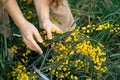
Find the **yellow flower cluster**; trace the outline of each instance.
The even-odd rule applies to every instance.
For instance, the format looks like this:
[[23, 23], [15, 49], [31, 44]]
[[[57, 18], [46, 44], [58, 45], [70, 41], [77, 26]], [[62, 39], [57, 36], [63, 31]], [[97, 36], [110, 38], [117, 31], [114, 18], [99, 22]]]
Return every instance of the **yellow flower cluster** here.
[[[26, 70], [26, 67], [19, 62], [18, 63], [14, 68], [13, 66], [13, 68], [11, 72], [11, 73], [8, 74], [9, 78], [8, 76], [8, 79], [11, 79], [12, 76], [12, 80], [31, 80], [29, 79], [36, 80], [37, 78], [37, 76], [35, 76], [36, 73], [34, 72], [30, 72]], [[32, 75], [31, 76], [31, 77], [28, 75], [32, 74], [34, 74]], [[10, 76], [11, 76], [11, 77], [10, 78]]]
[[110, 32], [119, 32], [120, 30], [120, 25], [118, 24], [112, 25], [114, 24], [110, 24], [110, 22], [107, 22], [105, 23], [97, 25], [99, 26], [95, 25], [91, 25], [83, 26], [81, 29], [83, 33], [90, 33], [95, 31], [99, 31], [107, 29], [110, 29]]
[[111, 27], [110, 32], [119, 32], [120, 30], [120, 24], [114, 24], [116, 25], [111, 25], [112, 29]]
[[97, 26], [96, 31], [101, 31], [101, 30], [110, 28], [111, 26], [109, 22], [106, 23], [98, 25], [98, 28]]
[[[60, 65], [58, 66], [53, 68], [49, 68], [49, 71], [57, 77], [62, 80], [63, 79], [77, 80], [82, 79], [80, 78], [79, 77], [80, 75], [79, 71], [83, 71], [89, 74], [90, 75], [91, 73], [91, 67], [93, 64], [93, 68], [97, 71], [102, 72], [106, 72], [107, 70], [107, 69], [103, 64], [106, 60], [106, 53], [103, 51], [101, 50], [104, 48], [102, 44], [99, 43], [97, 44], [92, 43], [89, 39], [89, 36], [85, 36], [84, 34], [80, 33], [79, 29], [77, 29], [73, 31], [70, 35], [66, 37], [62, 40], [55, 42], [50, 43], [55, 46], [53, 48], [56, 53], [51, 56], [53, 57], [49, 59], [48, 64], [52, 64], [57, 63]], [[102, 76], [98, 76], [98, 73], [94, 73], [94, 77], [95, 75], [96, 77], [99, 78]], [[57, 33], [57, 32], [53, 31], [53, 33], [54, 39], [55, 37]], [[46, 45], [45, 41], [43, 44], [46, 46]], [[62, 35], [60, 32], [60, 34], [58, 33], [58, 35]], [[47, 33], [45, 32], [44, 32], [45, 34]], [[43, 38], [46, 39], [46, 38], [47, 37]], [[88, 79], [87, 77], [86, 80]], [[90, 77], [92, 76], [88, 76]]]
[[86, 25], [88, 26], [83, 26], [81, 29], [83, 33], [90, 33], [94, 31], [95, 29], [95, 25]]
[[[26, 63], [24, 64], [28, 63], [28, 56], [31, 52], [31, 50], [27, 48], [23, 43], [21, 48], [21, 46], [12, 45], [14, 46], [12, 47], [11, 48], [12, 53], [13, 53], [16, 55], [20, 55], [21, 58], [19, 59], [23, 62], [21, 63]], [[15, 54], [16, 52], [17, 54]], [[23, 50], [24, 49], [26, 50]]]
[[20, 63], [17, 63], [19, 64], [15, 67], [13, 67], [13, 71], [10, 73], [9, 74], [9, 79], [11, 74], [13, 80], [29, 80], [29, 77], [27, 73], [26, 72], [26, 67], [24, 66]]
[[[79, 77], [81, 73], [78, 72], [82, 71], [88, 74], [86, 80], [88, 79], [92, 79], [92, 78], [93, 75], [97, 77], [95, 78], [100, 78], [101, 76], [101, 74], [96, 72], [92, 72], [91, 67], [92, 66], [93, 66], [92, 69], [93, 69], [99, 72], [105, 72], [107, 71], [107, 67], [105, 66], [103, 66], [103, 64], [106, 60], [106, 53], [101, 49], [104, 49], [104, 46], [100, 43], [96, 44], [91, 42], [90, 39], [90, 37], [85, 35], [86, 34], [80, 33], [80, 29], [78, 28], [79, 29], [72, 30], [69, 32], [70, 34], [66, 36], [61, 40], [62, 39], [60, 37], [62, 36], [64, 36], [63, 33], [55, 31], [51, 31], [53, 32], [53, 41], [50, 42], [53, 47], [55, 54], [54, 54], [50, 57], [53, 57], [49, 59], [47, 64], [53, 64], [57, 62], [59, 64], [58, 66], [53, 68], [49, 68], [48, 72], [49, 71], [54, 75], [60, 79], [65, 79], [76, 80], [83, 79]], [[14, 45], [11, 49], [13, 53], [23, 53], [21, 54], [22, 56], [21, 60], [23, 63], [27, 63], [28, 61], [28, 56], [31, 52], [24, 44], [23, 47], [18, 47]], [[43, 31], [39, 33], [41, 34], [41, 35], [45, 40], [42, 44], [45, 46], [47, 46], [49, 40], [47, 39], [46, 35], [46, 31]], [[24, 48], [25, 49], [24, 52], [20, 52], [24, 50], [20, 48]], [[55, 38], [59, 40], [58, 41], [54, 41]], [[94, 74], [91, 76], [90, 74], [92, 73]], [[26, 74], [21, 74], [22, 76]], [[59, 37], [56, 38], [58, 35]], [[58, 39], [60, 38], [60, 40]]]
[[16, 54], [13, 55], [15, 56], [19, 56], [17, 57], [16, 57], [18, 62], [14, 65], [12, 66], [14, 66], [11, 72], [9, 73], [8, 74], [8, 79], [17, 80], [31, 80], [29, 79], [36, 80], [37, 78], [36, 73], [32, 71], [31, 73], [31, 71], [27, 71], [26, 69], [26, 65], [25, 67], [24, 64], [27, 65], [28, 65], [29, 57], [29, 55], [31, 52], [30, 48], [29, 50], [28, 47], [23, 44], [20, 46], [21, 45], [17, 46], [19, 45], [13, 45], [13, 47], [11, 47], [11, 51]]
[[11, 46], [11, 51], [14, 53], [18, 53], [18, 51], [17, 50], [21, 48], [19, 48], [15, 45], [14, 44], [12, 48]]
[[[53, 39], [49, 41], [47, 38], [46, 33], [47, 35], [46, 31], [39, 32], [44, 40], [43, 45], [46, 46], [49, 44], [53, 45], [53, 50], [55, 53], [56, 54], [52, 53], [54, 54], [51, 53], [52, 56], [48, 59], [47, 65], [54, 64], [56, 64], [57, 62], [58, 66], [56, 67], [49, 68], [48, 70], [45, 71], [49, 71], [54, 75], [61, 80], [65, 79], [76, 80], [84, 79], [85, 80], [91, 80], [93, 75], [94, 76], [96, 76], [96, 78], [100, 78], [102, 74], [101, 73], [103, 73], [107, 71], [107, 67], [102, 64], [106, 61], [106, 53], [103, 51], [104, 47], [101, 43], [97, 43], [96, 45], [95, 41], [90, 41], [90, 37], [85, 35], [86, 34], [81, 33], [79, 28], [78, 28], [74, 30], [71, 30], [63, 35], [63, 33], [56, 31], [52, 31], [53, 35]], [[21, 60], [24, 63], [28, 63], [28, 55], [29, 55], [31, 51], [24, 45], [23, 45], [20, 47], [14, 45], [11, 49], [12, 51], [12, 52], [21, 54], [22, 57]], [[87, 74], [85, 75], [89, 77], [83, 78], [78, 77], [83, 75], [81, 74]], [[21, 71], [26, 73], [26, 72], [21, 70], [19, 69], [21, 68], [16, 68], [18, 71], [18, 69]], [[21, 74], [23, 77], [23, 75], [25, 76], [27, 74]], [[93, 71], [97, 71], [96, 72], [91, 72]], [[99, 71], [100, 73], [98, 73]], [[92, 75], [90, 74], [92, 73]]]

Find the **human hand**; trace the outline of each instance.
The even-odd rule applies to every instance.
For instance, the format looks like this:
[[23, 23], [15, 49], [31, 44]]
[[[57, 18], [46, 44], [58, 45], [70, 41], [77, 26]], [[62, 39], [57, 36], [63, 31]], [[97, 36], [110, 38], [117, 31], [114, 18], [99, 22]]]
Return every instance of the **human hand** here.
[[54, 24], [49, 20], [46, 20], [41, 23], [41, 27], [45, 30], [46, 30], [48, 39], [52, 39], [52, 30], [61, 31], [62, 32], [58, 27], [58, 26]]
[[[25, 23], [21, 26], [19, 28], [21, 32], [23, 41], [30, 49], [40, 53], [42, 54], [43, 52], [41, 48], [40, 48], [36, 42], [37, 41], [41, 43], [42, 41], [43, 43], [43, 41], [38, 31], [35, 27], [34, 25], [27, 21], [25, 22], [23, 22]], [[36, 41], [35, 42], [35, 40], [36, 40]]]

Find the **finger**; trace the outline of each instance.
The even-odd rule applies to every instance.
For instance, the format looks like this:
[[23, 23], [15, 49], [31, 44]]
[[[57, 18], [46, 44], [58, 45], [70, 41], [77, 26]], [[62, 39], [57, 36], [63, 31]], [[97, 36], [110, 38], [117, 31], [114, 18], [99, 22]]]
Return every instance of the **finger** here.
[[43, 40], [38, 31], [37, 30], [33, 32], [34, 35], [37, 41], [41, 43], [43, 42]]
[[32, 36], [28, 39], [28, 40], [37, 52], [38, 52], [42, 54], [44, 52], [42, 50], [35, 41]]
[[46, 32], [47, 30], [47, 35], [48, 39], [52, 39], [52, 34], [51, 29], [47, 29]]
[[36, 51], [32, 45], [28, 42], [24, 43], [26, 44], [28, 48], [34, 51]]
[[23, 41], [27, 46], [28, 48], [35, 51], [34, 47], [26, 40], [23, 40]]

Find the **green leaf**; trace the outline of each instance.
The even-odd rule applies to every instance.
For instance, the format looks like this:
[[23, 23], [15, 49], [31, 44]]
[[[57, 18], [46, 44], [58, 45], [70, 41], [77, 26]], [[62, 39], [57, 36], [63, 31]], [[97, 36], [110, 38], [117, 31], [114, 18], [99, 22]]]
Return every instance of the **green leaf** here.
[[118, 53], [110, 55], [110, 57], [120, 57], [120, 53]]

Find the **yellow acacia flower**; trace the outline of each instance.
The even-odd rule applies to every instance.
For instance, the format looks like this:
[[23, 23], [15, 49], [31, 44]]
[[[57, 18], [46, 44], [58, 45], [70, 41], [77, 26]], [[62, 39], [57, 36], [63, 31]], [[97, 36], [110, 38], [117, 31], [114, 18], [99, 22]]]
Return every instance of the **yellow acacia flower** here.
[[[49, 42], [52, 46], [55, 53], [56, 54], [53, 54], [51, 53], [50, 59], [49, 57], [48, 60], [47, 65], [52, 64], [54, 64], [56, 62], [60, 65], [56, 67], [52, 67], [45, 71], [49, 71], [58, 78], [61, 79], [68, 78], [72, 80], [79, 80], [79, 74], [75, 73], [75, 72], [82, 72], [80, 71], [87, 73], [86, 75], [91, 78], [87, 78], [91, 80], [93, 78], [90, 76], [91, 70], [91, 65], [93, 65], [92, 68], [98, 72], [99, 72], [103, 73], [107, 71], [107, 67], [105, 66], [103, 66], [103, 64], [106, 60], [106, 53], [103, 51], [104, 47], [101, 43], [95, 44], [90, 40], [90, 37], [82, 33], [81, 32], [79, 27], [72, 32], [72, 29], [71, 31], [69, 35], [70, 36], [65, 36], [62, 40], [61, 37], [62, 35], [63, 33], [55, 31], [55, 30], [52, 31], [53, 35], [53, 39], [52, 40], [48, 40], [46, 34], [47, 34], [46, 31], [41, 31], [40, 33], [44, 40], [44, 42], [40, 45], [43, 45], [45, 48]], [[81, 29], [88, 33], [92, 31], [87, 29], [100, 30], [104, 28], [105, 29], [109, 28], [110, 27], [109, 23], [107, 23], [105, 24], [101, 25], [100, 24], [98, 29], [97, 28], [93, 28], [93, 25], [87, 25], [87, 27], [84, 27]], [[28, 56], [31, 52], [26, 46], [26, 51], [23, 52], [22, 55], [23, 58], [20, 60], [24, 63], [27, 63], [28, 61]], [[15, 45], [13, 48], [11, 48], [14, 52], [17, 51], [18, 47], [17, 49]], [[98, 73], [94, 73], [93, 75], [100, 78], [101, 77], [96, 74]], [[15, 71], [14, 70], [13, 75], [15, 76]], [[57, 41], [54, 39], [58, 39], [59, 40]], [[59, 36], [61, 36], [60, 37], [56, 37]], [[19, 68], [21, 67], [20, 65]], [[20, 72], [19, 69], [18, 71]], [[24, 75], [26, 76], [25, 73]], [[76, 71], [74, 72], [72, 71]], [[20, 73], [19, 75], [21, 75]], [[59, 39], [60, 38], [60, 41]]]
[[[13, 68], [10, 74], [9, 72], [9, 75], [11, 75], [13, 79], [14, 80], [30, 80], [29, 74], [37, 74], [35, 73], [29, 72], [27, 71], [25, 66], [23, 65], [21, 64], [23, 63], [18, 62], [17, 66], [15, 67], [13, 67]], [[30, 77], [32, 78], [30, 79], [36, 80], [37, 78], [38, 77], [34, 75]]]
[[110, 29], [111, 34], [112, 33], [115, 32], [119, 32], [120, 30], [120, 25], [118, 24], [113, 24], [115, 25], [111, 24], [109, 23], [111, 22], [107, 22], [105, 23], [97, 25], [99, 26], [92, 24], [94, 25], [89, 25], [89, 24], [85, 26], [84, 25], [81, 29], [81, 32], [86, 33], [91, 33], [97, 31], [101, 31], [106, 29]]
[[18, 47], [14, 45], [13, 46], [12, 48], [11, 46], [11, 51], [14, 53], [19, 53], [17, 52], [18, 48]]
[[[72, 74], [71, 69], [73, 68], [77, 71], [83, 70], [85, 71], [89, 71], [90, 66], [90, 62], [85, 60], [86, 59], [82, 60], [80, 58], [76, 59], [73, 58], [73, 60], [72, 60], [72, 56], [76, 55], [80, 55], [81, 54], [88, 57], [93, 61], [94, 65], [94, 69], [98, 70], [99, 71], [104, 72], [108, 70], [106, 69], [104, 69], [103, 64], [106, 60], [106, 53], [101, 50], [103, 49], [100, 49], [105, 47], [100, 43], [95, 47], [91, 42], [92, 41], [86, 40], [84, 40], [82, 41], [83, 38], [89, 38], [89, 36], [85, 36], [85, 35], [80, 33], [79, 30], [80, 29], [76, 29], [75, 31], [70, 34], [70, 36], [66, 37], [63, 42], [60, 42], [54, 43], [54, 48], [57, 53], [53, 55], [51, 59], [50, 58], [48, 62], [49, 64], [51, 63], [55, 63], [53, 62], [58, 61], [61, 65], [55, 68], [51, 68], [48, 70], [52, 72], [51, 73], [62, 79], [62, 78], [69, 77], [72, 79], [70, 80], [78, 80], [80, 79], [76, 76]], [[92, 27], [89, 24], [88, 28]], [[70, 72], [70, 74], [67, 73]], [[78, 39], [75, 39], [76, 38]], [[87, 68], [84, 68], [85, 67]], [[96, 74], [97, 76], [97, 73]]]

